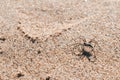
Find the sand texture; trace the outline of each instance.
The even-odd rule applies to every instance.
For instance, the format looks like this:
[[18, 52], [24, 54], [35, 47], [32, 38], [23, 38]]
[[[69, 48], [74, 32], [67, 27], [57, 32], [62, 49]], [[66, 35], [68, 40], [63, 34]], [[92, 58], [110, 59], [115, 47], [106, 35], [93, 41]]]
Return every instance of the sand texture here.
[[0, 0], [0, 80], [120, 80], [120, 0]]

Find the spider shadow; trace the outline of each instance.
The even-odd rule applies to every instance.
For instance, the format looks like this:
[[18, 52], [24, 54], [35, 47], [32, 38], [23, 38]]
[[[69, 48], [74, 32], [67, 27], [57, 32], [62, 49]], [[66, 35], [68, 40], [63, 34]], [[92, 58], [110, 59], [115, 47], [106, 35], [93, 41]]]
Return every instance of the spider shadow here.
[[90, 62], [90, 57], [93, 55], [91, 53], [83, 50], [81, 55], [80, 56], [79, 54], [80, 58], [82, 57], [86, 57]]

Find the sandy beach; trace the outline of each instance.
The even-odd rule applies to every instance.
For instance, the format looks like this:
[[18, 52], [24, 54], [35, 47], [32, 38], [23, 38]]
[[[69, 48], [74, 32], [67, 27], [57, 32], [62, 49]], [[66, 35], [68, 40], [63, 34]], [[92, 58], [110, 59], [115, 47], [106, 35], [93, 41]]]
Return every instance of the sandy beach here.
[[120, 80], [120, 0], [0, 0], [0, 80]]

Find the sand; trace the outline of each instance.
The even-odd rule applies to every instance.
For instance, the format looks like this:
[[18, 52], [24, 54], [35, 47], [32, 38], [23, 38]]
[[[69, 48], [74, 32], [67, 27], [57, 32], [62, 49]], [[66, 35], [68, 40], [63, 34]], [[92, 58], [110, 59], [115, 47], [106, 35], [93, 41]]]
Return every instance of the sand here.
[[0, 0], [0, 80], [120, 80], [120, 0]]

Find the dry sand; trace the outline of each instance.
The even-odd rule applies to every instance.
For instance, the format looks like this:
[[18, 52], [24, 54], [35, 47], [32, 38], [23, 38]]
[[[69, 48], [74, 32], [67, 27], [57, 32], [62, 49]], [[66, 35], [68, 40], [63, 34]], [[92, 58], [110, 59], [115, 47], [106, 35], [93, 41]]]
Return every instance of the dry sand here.
[[[120, 0], [0, 0], [0, 80], [120, 80]], [[83, 53], [89, 53], [93, 56], [89, 57]], [[85, 57], [80, 58], [80, 54], [85, 55]], [[90, 58], [90, 61], [86, 58]], [[91, 41], [91, 43], [88, 42]]]

